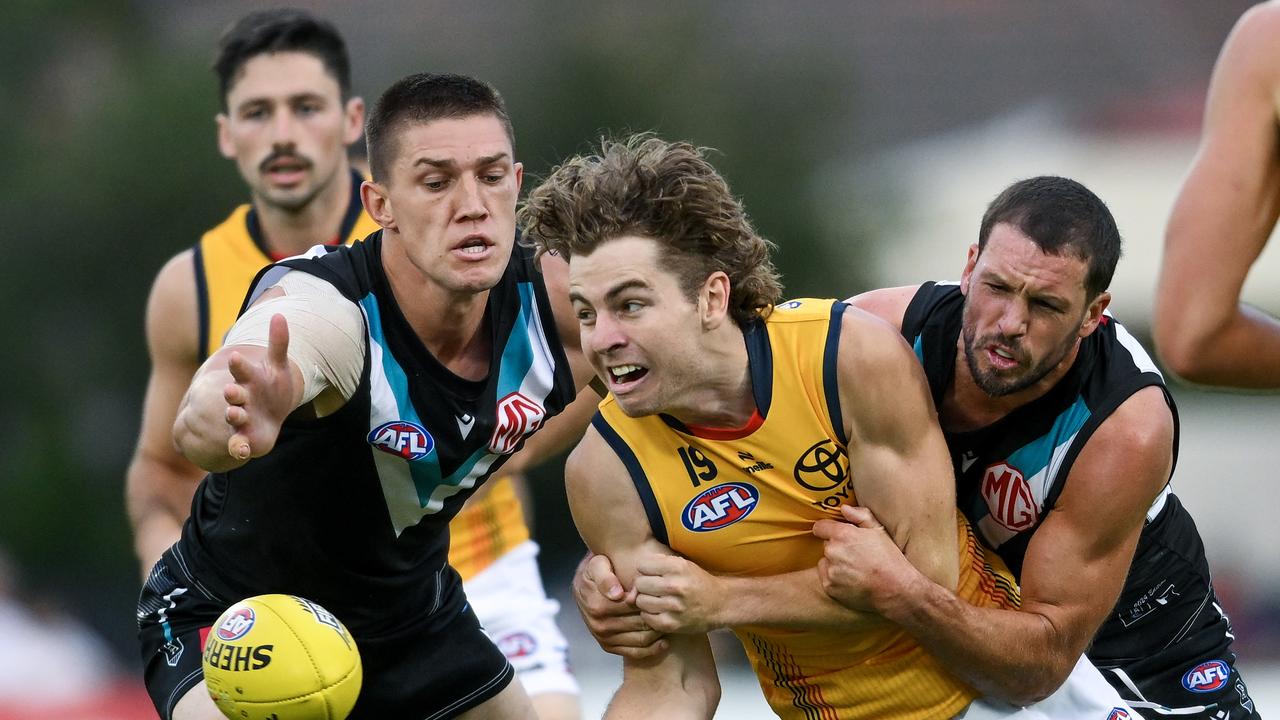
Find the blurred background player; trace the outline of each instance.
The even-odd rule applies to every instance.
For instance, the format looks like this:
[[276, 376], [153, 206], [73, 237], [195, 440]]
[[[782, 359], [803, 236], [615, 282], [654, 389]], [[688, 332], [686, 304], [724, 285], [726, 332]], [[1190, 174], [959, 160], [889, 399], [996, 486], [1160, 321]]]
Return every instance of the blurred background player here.
[[[351, 94], [349, 58], [343, 38], [331, 23], [301, 10], [279, 9], [252, 13], [241, 18], [221, 37], [215, 66], [224, 110], [217, 118], [219, 150], [236, 164], [251, 193], [252, 203], [239, 206], [195, 246], [170, 259], [155, 280], [147, 312], [147, 335], [152, 361], [141, 434], [127, 477], [127, 501], [135, 538], [135, 548], [144, 579], [159, 556], [179, 538], [195, 489], [204, 474], [176, 451], [170, 438], [177, 406], [199, 364], [217, 350], [238, 313], [251, 280], [264, 266], [319, 244], [350, 243], [379, 229], [365, 212], [359, 196], [363, 176], [348, 160], [348, 148], [363, 137], [364, 102]], [[567, 643], [555, 623], [558, 604], [546, 596], [537, 568], [537, 545], [530, 539], [517, 481], [505, 476], [489, 484], [469, 502], [452, 524], [450, 559], [467, 583], [467, 593], [483, 624], [514, 664], [544, 720], [577, 718], [577, 687], [568, 667]]]
[[1266, 2], [1249, 9], [1237, 23], [1222, 48], [1209, 87], [1200, 147], [1173, 209], [1166, 232], [1165, 253], [1157, 293], [1154, 335], [1160, 356], [1175, 374], [1197, 383], [1248, 388], [1280, 388], [1280, 319], [1239, 301], [1242, 287], [1251, 267], [1272, 235], [1280, 208], [1280, 44], [1280, 3]]

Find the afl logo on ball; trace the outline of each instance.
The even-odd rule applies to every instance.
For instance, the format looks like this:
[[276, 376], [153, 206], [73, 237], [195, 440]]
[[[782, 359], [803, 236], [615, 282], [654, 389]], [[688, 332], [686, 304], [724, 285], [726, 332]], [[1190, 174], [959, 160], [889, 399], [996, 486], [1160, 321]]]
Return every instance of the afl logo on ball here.
[[1030, 488], [1021, 471], [1009, 464], [1002, 462], [987, 467], [982, 480], [981, 491], [993, 518], [1002, 526], [1014, 532], [1020, 532], [1033, 526], [1038, 518], [1038, 511]]
[[708, 489], [696, 496], [687, 504], [682, 513], [682, 522], [687, 529], [696, 532], [707, 532], [724, 528], [741, 520], [751, 513], [758, 503], [759, 495], [758, 490], [751, 485], [743, 483], [724, 483]]
[[1182, 686], [1189, 691], [1199, 693], [1207, 693], [1216, 691], [1224, 687], [1228, 682], [1230, 674], [1230, 669], [1225, 662], [1218, 660], [1212, 660], [1197, 665], [1185, 673], [1182, 679]]
[[434, 449], [434, 440], [424, 427], [412, 422], [399, 420], [386, 423], [377, 427], [370, 432], [367, 439], [369, 443], [378, 449], [406, 460], [416, 460], [426, 456]]
[[244, 637], [255, 624], [255, 614], [252, 608], [244, 607], [227, 616], [217, 628], [216, 635], [219, 640], [231, 642]]

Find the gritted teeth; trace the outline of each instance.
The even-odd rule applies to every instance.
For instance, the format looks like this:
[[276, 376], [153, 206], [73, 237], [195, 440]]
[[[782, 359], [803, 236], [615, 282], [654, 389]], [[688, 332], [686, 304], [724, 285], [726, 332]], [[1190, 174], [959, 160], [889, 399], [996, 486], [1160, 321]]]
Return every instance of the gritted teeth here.
[[632, 372], [634, 372], [644, 369], [637, 365], [632, 365], [621, 365], [609, 368], [611, 374], [615, 377], [621, 377]]

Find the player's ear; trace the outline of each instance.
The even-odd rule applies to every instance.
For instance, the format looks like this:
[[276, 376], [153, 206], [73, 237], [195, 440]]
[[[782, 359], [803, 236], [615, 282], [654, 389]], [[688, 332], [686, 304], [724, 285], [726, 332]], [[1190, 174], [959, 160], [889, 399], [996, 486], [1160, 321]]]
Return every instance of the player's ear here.
[[961, 276], [960, 287], [962, 294], [968, 295], [970, 279], [981, 251], [979, 247], [976, 243], [969, 246], [965, 268]]
[[726, 273], [722, 271], [715, 271], [704, 282], [699, 298], [700, 310], [702, 314], [702, 322], [704, 329], [709, 330], [716, 328], [727, 319], [731, 319], [729, 306], [730, 296], [730, 281]]
[[393, 230], [398, 230], [395, 222], [390, 198], [384, 186], [377, 182], [370, 180], [366, 180], [361, 184], [360, 191], [362, 202], [368, 215], [384, 229]]
[[344, 116], [343, 143], [348, 146], [356, 142], [363, 135], [365, 114], [365, 103], [361, 97], [356, 96], [347, 100], [344, 106]]
[[1083, 338], [1091, 334], [1100, 322], [1111, 298], [1109, 292], [1103, 291], [1096, 296], [1089, 304], [1079, 332], [1079, 337]]
[[218, 147], [220, 152], [224, 158], [234, 160], [236, 156], [236, 151], [230, 136], [229, 123], [229, 117], [224, 113], [220, 113], [215, 116], [215, 121], [217, 129], [217, 137]]

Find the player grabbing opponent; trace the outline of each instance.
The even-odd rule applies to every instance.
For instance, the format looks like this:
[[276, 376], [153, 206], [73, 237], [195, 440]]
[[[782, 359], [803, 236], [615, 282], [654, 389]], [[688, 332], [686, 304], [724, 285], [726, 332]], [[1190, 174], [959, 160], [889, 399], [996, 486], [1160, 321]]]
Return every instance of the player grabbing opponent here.
[[[1020, 580], [1023, 606], [1017, 610], [972, 607], [913, 569], [863, 509], [845, 518], [857, 523], [816, 527], [828, 541], [823, 566], [827, 591], [848, 605], [876, 611], [910, 631], [954, 673], [993, 696], [1024, 703], [1056, 689], [1084, 650], [1130, 705], [1147, 717], [1188, 717], [1204, 720], [1258, 717], [1234, 663], [1230, 626], [1214, 594], [1202, 543], [1190, 515], [1169, 488], [1177, 430], [1173, 401], [1151, 359], [1125, 328], [1105, 312], [1111, 298], [1107, 289], [1120, 253], [1120, 236], [1108, 208], [1091, 191], [1066, 178], [1038, 177], [1012, 184], [989, 205], [959, 283], [936, 283], [872, 291], [849, 301], [899, 327], [923, 364], [956, 472], [959, 504], [987, 545], [994, 547]], [[633, 631], [610, 645], [642, 644], [649, 639]], [[706, 622], [699, 618], [667, 617], [665, 627]], [[593, 576], [609, 589], [608, 568], [596, 567]]]
[[[1094, 668], [1082, 660], [1067, 686], [1030, 711], [976, 698], [980, 694], [948, 673], [903, 630], [880, 617], [841, 607], [822, 591], [816, 570], [823, 543], [812, 534], [813, 524], [855, 501], [873, 509], [919, 572], [969, 602], [994, 609], [1016, 607], [1016, 588], [1000, 562], [986, 557], [955, 506], [953, 477], [922, 374], [908, 347], [886, 323], [837, 301], [799, 300], [772, 307], [780, 292], [765, 240], [757, 236], [724, 182], [696, 148], [641, 135], [624, 142], [605, 142], [599, 155], [570, 159], [531, 193], [520, 217], [536, 242], [570, 260], [569, 288], [586, 353], [611, 392], [565, 469], [574, 519], [590, 548], [611, 558], [624, 582], [647, 594], [646, 583], [672, 572], [687, 579], [710, 571], [727, 575], [726, 582], [773, 575], [771, 604], [729, 589], [717, 611], [743, 642], [770, 706], [783, 718], [971, 718], [1020, 717], [1097, 718], [1128, 711]], [[610, 718], [711, 717], [720, 691], [703, 627], [668, 637], [669, 649], [652, 658], [624, 661], [624, 681], [608, 710]]]

